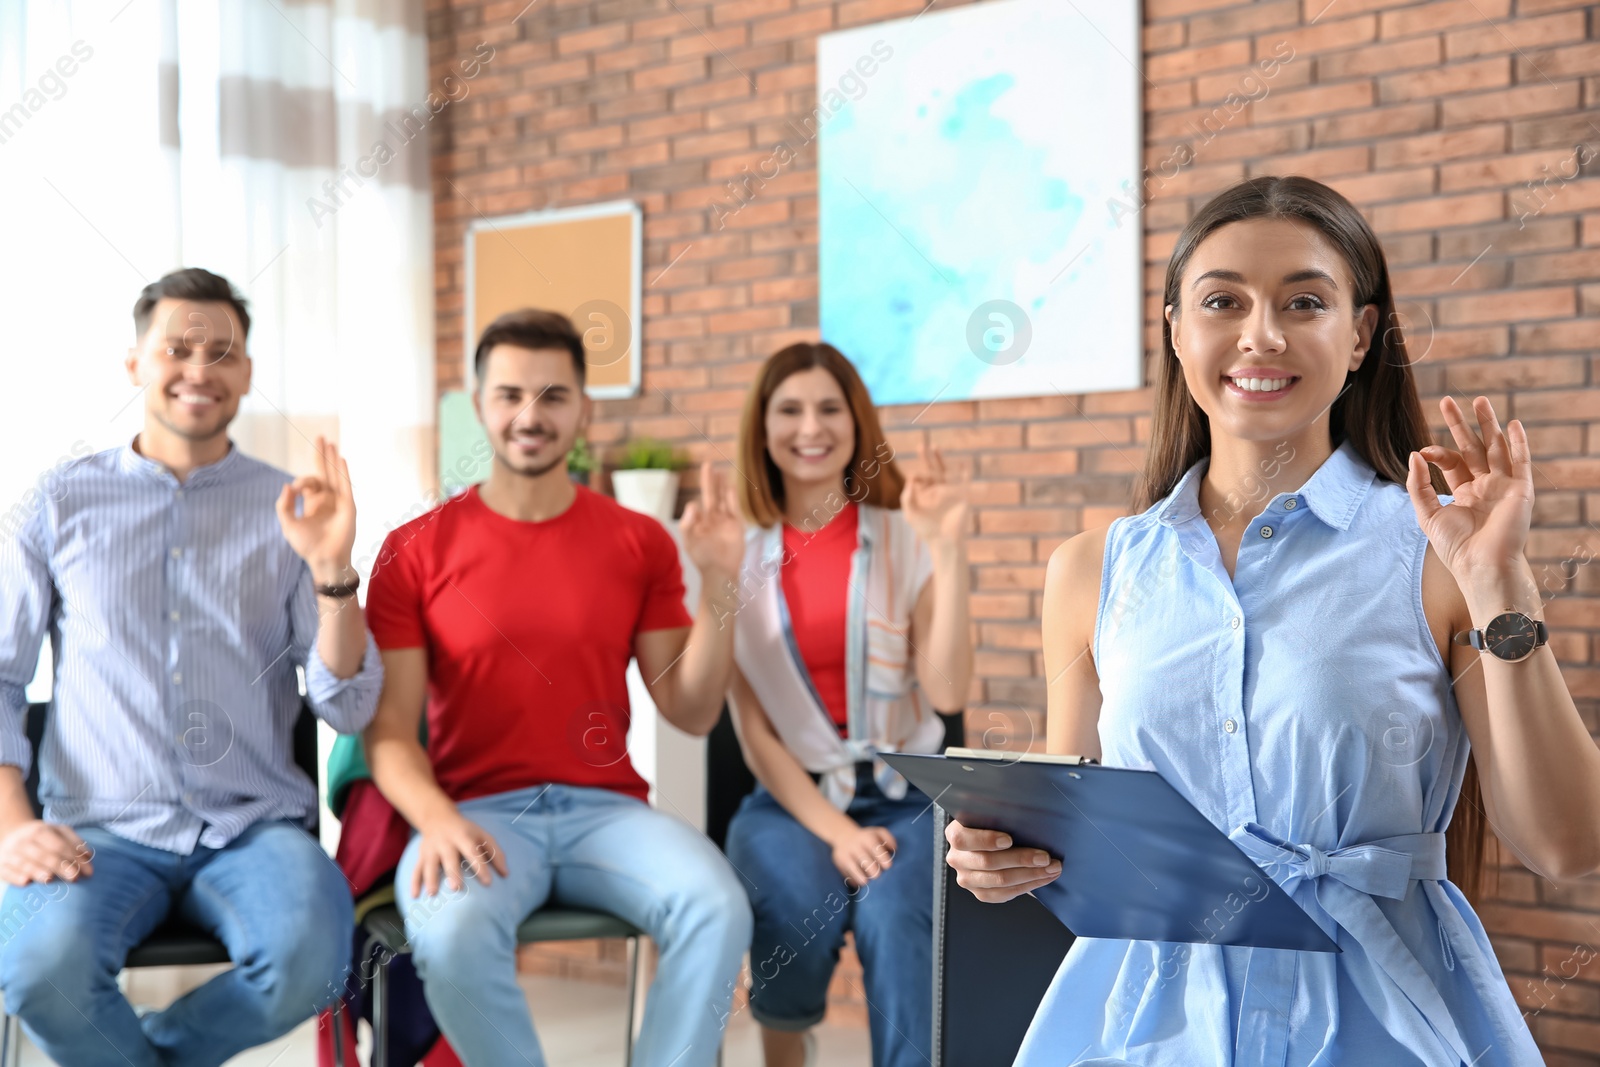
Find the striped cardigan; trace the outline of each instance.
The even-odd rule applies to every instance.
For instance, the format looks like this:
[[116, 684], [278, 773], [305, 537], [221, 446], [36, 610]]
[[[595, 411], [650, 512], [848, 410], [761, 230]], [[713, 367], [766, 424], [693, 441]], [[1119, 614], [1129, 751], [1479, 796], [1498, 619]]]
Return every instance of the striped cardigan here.
[[861, 503], [859, 507], [858, 544], [852, 557], [846, 628], [847, 737], [842, 738], [815, 689], [796, 644], [782, 588], [781, 569], [785, 554], [782, 523], [748, 529], [735, 626], [735, 660], [782, 741], [808, 771], [821, 776], [819, 786], [825, 798], [843, 811], [855, 796], [855, 763], [872, 760], [875, 779], [887, 797], [904, 797], [908, 783], [877, 756], [877, 752], [936, 752], [944, 740], [944, 727], [917, 682], [910, 636], [914, 606], [933, 569], [930, 551], [898, 511]]

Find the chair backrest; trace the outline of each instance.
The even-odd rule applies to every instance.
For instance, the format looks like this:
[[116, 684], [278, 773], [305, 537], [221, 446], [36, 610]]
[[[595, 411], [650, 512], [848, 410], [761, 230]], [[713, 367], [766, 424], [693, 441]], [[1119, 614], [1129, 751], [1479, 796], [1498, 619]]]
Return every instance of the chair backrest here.
[[[316, 717], [308, 705], [303, 704], [293, 730], [293, 757], [296, 765], [306, 772], [314, 784], [320, 782]], [[39, 783], [39, 754], [43, 741], [48, 704], [29, 704], [26, 715], [25, 731], [35, 756], [25, 783], [26, 793], [37, 817], [42, 815], [42, 806], [38, 795]], [[316, 837], [320, 806], [313, 810], [311, 832]]]
[[40, 771], [37, 756], [42, 742], [47, 704], [29, 704], [26, 714], [25, 732], [35, 757], [31, 762], [29, 772], [25, 781], [25, 791], [36, 818], [42, 815], [42, 808], [38, 795], [39, 777]]
[[[295, 764], [306, 773], [320, 796], [322, 779], [319, 756], [317, 718], [308, 703], [302, 703], [301, 710], [293, 728], [292, 739], [293, 756]], [[319, 835], [321, 803], [313, 803], [308, 831], [314, 839]]]
[[743, 798], [754, 790], [756, 781], [744, 760], [741, 748], [732, 722], [731, 709], [725, 701], [721, 716], [706, 740], [706, 834], [720, 850], [725, 848], [728, 827]]
[[985, 904], [955, 882], [955, 872], [946, 865], [945, 812], [937, 809], [934, 923], [934, 1067], [986, 1067], [1012, 1063], [1044, 994], [1072, 942], [1074, 936], [1032, 896], [1021, 896], [1003, 904]]

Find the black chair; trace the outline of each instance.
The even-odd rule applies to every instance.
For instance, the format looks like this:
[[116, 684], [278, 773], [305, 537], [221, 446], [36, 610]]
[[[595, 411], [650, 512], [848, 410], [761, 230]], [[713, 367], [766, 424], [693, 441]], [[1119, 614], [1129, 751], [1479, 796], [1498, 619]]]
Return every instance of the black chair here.
[[755, 790], [756, 780], [745, 762], [732, 719], [730, 707], [725, 703], [719, 720], [707, 738], [705, 774], [706, 788], [705, 818], [707, 837], [721, 850], [725, 851], [727, 830], [743, 798]]
[[1035, 1012], [1072, 942], [1073, 934], [1032, 896], [1022, 896], [1000, 905], [984, 903], [956, 883], [956, 874], [944, 861], [949, 848], [943, 834], [948, 818], [942, 810], [937, 810], [934, 930], [934, 1027], [932, 1067], [992, 1067], [1013, 1062]]
[[[231, 962], [226, 949], [218, 939], [174, 919], [129, 952], [124, 965], [127, 969], [225, 964]], [[317, 739], [317, 719], [308, 707], [303, 707], [293, 731], [294, 762], [316, 782], [320, 781]], [[48, 704], [29, 705], [26, 721], [26, 733], [35, 755], [26, 783], [28, 797], [36, 815], [42, 815], [42, 805], [38, 795], [39, 763], [37, 756], [41, 749]], [[9, 1067], [20, 1060], [21, 1048], [20, 1022], [8, 1012], [0, 1024], [0, 1067]], [[343, 1047], [335, 1041], [335, 1064], [343, 1067]], [[309, 832], [314, 838], [318, 832], [315, 811]], [[337, 1033], [339, 1005], [336, 1001], [333, 1007]]]

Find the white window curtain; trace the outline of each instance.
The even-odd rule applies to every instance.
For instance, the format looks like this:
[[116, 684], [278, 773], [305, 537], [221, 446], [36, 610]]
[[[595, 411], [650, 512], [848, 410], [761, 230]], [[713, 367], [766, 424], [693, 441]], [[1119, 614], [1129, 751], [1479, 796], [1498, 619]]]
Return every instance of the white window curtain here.
[[179, 266], [202, 266], [228, 276], [251, 302], [254, 386], [235, 425], [235, 437], [250, 454], [297, 471], [308, 469], [316, 434], [336, 436], [351, 462], [362, 520], [357, 556], [370, 556], [386, 530], [415, 509], [432, 483], [434, 384], [432, 210], [428, 185], [427, 60], [421, 0], [132, 0], [124, 4], [0, 0], [0, 294], [7, 322], [6, 385], [0, 387], [0, 502], [10, 508], [60, 456], [125, 442], [139, 427], [141, 401], [120, 366], [134, 335], [130, 309], [142, 285]]
[[0, 292], [4, 377], [0, 382], [0, 519], [25, 505], [35, 491], [70, 492], [70, 483], [50, 482], [48, 472], [64, 458], [126, 442], [140, 426], [142, 400], [120, 366], [133, 340], [132, 305], [142, 285], [179, 266], [202, 266], [229, 277], [250, 301], [254, 384], [234, 428], [234, 438], [248, 453], [296, 472], [309, 471], [317, 433], [337, 438], [351, 465], [360, 516], [356, 555], [365, 576], [385, 532], [427, 506], [434, 481], [433, 247], [428, 138], [432, 121], [422, 0], [0, 0]]

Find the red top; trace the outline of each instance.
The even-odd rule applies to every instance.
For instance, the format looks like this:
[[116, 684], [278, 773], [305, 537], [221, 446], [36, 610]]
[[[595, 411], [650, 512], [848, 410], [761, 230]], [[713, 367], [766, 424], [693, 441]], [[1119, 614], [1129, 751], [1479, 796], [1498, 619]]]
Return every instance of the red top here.
[[501, 516], [484, 505], [475, 487], [389, 534], [371, 578], [367, 621], [380, 649], [424, 648], [428, 657], [428, 749], [436, 776], [445, 793], [457, 801], [549, 783], [604, 787], [645, 799], [649, 788], [630, 762], [625, 745], [630, 713], [626, 674], [637, 633], [690, 625], [677, 547], [660, 523], [579, 485], [568, 510], [544, 522], [521, 522]]
[[852, 556], [856, 550], [859, 516], [857, 504], [852, 501], [814, 535], [786, 523], [783, 530], [782, 586], [798, 651], [821, 701], [842, 734], [847, 728], [846, 641], [847, 604]]

